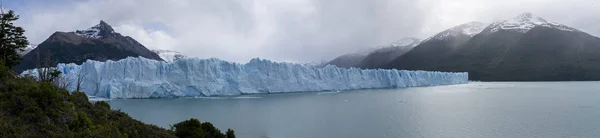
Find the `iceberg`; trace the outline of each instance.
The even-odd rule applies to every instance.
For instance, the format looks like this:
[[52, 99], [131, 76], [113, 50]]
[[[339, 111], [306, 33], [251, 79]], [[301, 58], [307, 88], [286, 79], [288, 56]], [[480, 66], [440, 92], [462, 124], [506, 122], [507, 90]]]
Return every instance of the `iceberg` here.
[[[80, 90], [93, 97], [110, 99], [121, 98], [155, 98], [188, 97], [229, 96], [252, 94], [329, 91], [384, 88], [397, 88], [446, 85], [468, 83], [468, 72], [441, 72], [374, 69], [340, 68], [330, 65], [320, 68], [316, 68], [294, 63], [278, 63], [263, 59], [255, 58], [244, 64], [229, 62], [213, 58], [209, 59], [187, 58], [170, 62], [159, 61], [138, 57], [131, 57], [117, 61], [110, 61], [102, 62], [89, 60], [79, 65], [73, 63], [67, 64], [58, 64], [56, 68], [62, 72], [61, 76], [68, 82], [67, 91], [75, 91], [78, 75], [83, 79]], [[29, 74], [36, 76], [36, 70], [29, 70], [22, 73], [22, 75]]]

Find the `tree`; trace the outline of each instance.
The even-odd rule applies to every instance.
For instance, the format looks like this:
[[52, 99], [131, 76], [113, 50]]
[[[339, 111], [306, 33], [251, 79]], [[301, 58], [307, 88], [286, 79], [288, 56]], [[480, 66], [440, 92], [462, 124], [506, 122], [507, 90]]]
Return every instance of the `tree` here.
[[173, 125], [171, 129], [177, 137], [184, 138], [235, 138], [235, 135], [233, 130], [229, 129], [228, 130], [226, 134], [221, 133], [220, 130], [215, 127], [211, 123], [207, 122], [201, 123], [198, 119], [192, 118], [191, 119], [180, 122]]
[[233, 130], [232, 129], [228, 129], [226, 132], [226, 138], [235, 138], [235, 135]]
[[7, 67], [11, 68], [16, 65], [20, 62], [21, 58], [18, 52], [22, 52], [23, 50], [29, 43], [27, 39], [24, 35], [25, 30], [21, 27], [18, 27], [13, 24], [13, 22], [19, 19], [19, 16], [17, 15], [12, 10], [7, 13], [1, 12], [0, 15], [0, 61], [4, 63]]
[[206, 135], [202, 129], [202, 125], [200, 121], [196, 119], [192, 118], [193, 119], [186, 120], [184, 121], [173, 125], [175, 130], [175, 134], [177, 137], [184, 138], [188, 138], [197, 137], [199, 138], [206, 137]]
[[53, 66], [57, 64], [55, 60], [54, 62], [52, 55], [53, 56], [52, 52], [48, 51], [45, 55], [44, 58], [41, 58], [39, 51], [37, 51], [37, 55], [38, 59], [37, 58], [36, 64], [37, 76], [40, 81], [45, 82], [51, 82], [58, 86], [60, 86], [61, 82], [56, 79], [60, 76], [61, 72], [57, 70], [57, 69]]
[[81, 85], [83, 81], [83, 79], [84, 79], [86, 75], [81, 73], [84, 72], [83, 67], [82, 70], [78, 72], [77, 77], [76, 86], [76, 90], [74, 91], [79, 92], [80, 92]]

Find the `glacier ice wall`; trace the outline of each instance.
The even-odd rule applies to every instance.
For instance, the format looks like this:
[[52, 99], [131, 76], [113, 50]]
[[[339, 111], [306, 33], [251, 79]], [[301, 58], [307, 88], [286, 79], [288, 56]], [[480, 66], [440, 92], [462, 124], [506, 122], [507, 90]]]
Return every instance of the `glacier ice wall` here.
[[[72, 64], [57, 64], [57, 69], [63, 72], [62, 76], [67, 78], [70, 84], [67, 89], [71, 91], [75, 90], [78, 75], [81, 74], [83, 81], [81, 85], [81, 90], [90, 96], [105, 98], [150, 98], [173, 97], [214, 96], [223, 96], [247, 94], [299, 92], [383, 88], [401, 88], [408, 87], [462, 84], [468, 82], [468, 73], [460, 73], [395, 70], [385, 70], [381, 69], [371, 70], [365, 70], [354, 68], [349, 69], [332, 66], [328, 66], [321, 68], [314, 68], [298, 64], [288, 63], [278, 63], [267, 60], [263, 60], [256, 58], [245, 64], [228, 62], [217, 59], [209, 59], [189, 58], [175, 61], [170, 63], [142, 58], [135, 58], [131, 57], [122, 60], [101, 62], [89, 60], [80, 65]], [[24, 71], [24, 74], [35, 74], [35, 70]]]

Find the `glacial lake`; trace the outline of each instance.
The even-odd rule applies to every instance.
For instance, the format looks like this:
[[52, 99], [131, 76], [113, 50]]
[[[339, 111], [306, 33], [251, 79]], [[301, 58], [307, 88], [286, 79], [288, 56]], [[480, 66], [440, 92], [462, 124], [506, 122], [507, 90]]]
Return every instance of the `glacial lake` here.
[[113, 109], [118, 109], [141, 121], [167, 128], [172, 124], [194, 117], [204, 121], [209, 121], [224, 132], [228, 128], [234, 129], [237, 136], [241, 138], [335, 138], [386, 138], [409, 137], [540, 137], [544, 138], [555, 137], [600, 137], [600, 82], [472, 82], [468, 84], [445, 86], [393, 89], [362, 90], [335, 92], [314, 92], [261, 95], [247, 95], [235, 97], [203, 98], [147, 99], [125, 99], [108, 101]]

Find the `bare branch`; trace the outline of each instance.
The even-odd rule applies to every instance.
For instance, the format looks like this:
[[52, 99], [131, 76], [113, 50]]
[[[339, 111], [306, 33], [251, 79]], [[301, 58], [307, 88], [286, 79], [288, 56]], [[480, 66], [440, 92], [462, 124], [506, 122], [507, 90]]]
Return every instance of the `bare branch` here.
[[1, 14], [4, 14], [3, 1], [4, 0], [0, 0], [0, 10]]
[[46, 53], [44, 58], [42, 59], [39, 53], [39, 51], [37, 51], [37, 59], [36, 64], [38, 75], [39, 80], [45, 82], [54, 82], [54, 80], [60, 76], [61, 72], [56, 69], [56, 67], [54, 67], [55, 63], [52, 56], [52, 53], [49, 51]]
[[85, 78], [85, 74], [82, 74], [83, 70], [80, 70], [77, 75], [76, 90], [78, 92], [80, 92], [81, 84], [84, 78]]

